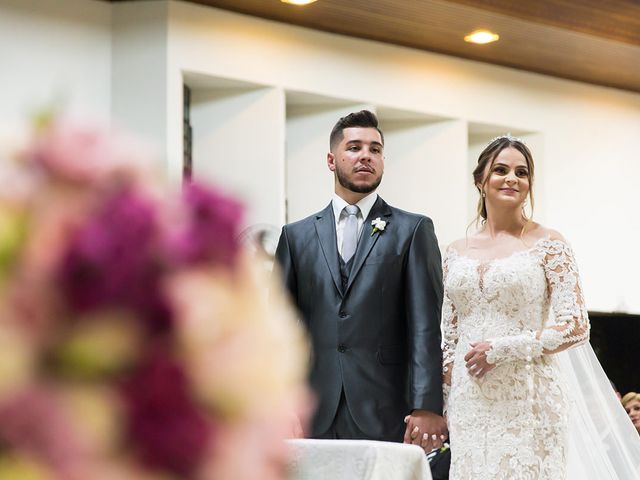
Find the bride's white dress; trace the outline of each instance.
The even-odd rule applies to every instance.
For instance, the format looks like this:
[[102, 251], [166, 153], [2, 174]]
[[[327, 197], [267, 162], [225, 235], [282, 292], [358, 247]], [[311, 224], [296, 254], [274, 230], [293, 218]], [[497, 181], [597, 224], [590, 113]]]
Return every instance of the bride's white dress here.
[[[446, 404], [452, 451], [451, 480], [509, 479], [548, 479], [559, 480], [565, 478], [567, 460], [569, 403], [556, 358], [553, 354], [589, 340], [589, 324], [574, 256], [569, 246], [562, 240], [540, 239], [532, 248], [514, 253], [508, 257], [485, 261], [472, 259], [450, 248], [444, 260], [443, 351]], [[463, 358], [470, 348], [470, 342], [489, 340], [492, 344], [486, 359], [497, 366], [480, 379], [469, 375]], [[550, 309], [553, 313], [553, 322], [548, 322]]]

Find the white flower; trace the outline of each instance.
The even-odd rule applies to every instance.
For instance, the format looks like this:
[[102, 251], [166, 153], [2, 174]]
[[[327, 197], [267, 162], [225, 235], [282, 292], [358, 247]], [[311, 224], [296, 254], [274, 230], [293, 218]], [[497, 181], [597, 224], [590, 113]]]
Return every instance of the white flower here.
[[386, 222], [380, 219], [382, 218], [378, 217], [371, 222], [371, 223], [373, 227], [371, 235], [373, 236], [376, 232], [380, 232], [384, 230], [386, 226]]

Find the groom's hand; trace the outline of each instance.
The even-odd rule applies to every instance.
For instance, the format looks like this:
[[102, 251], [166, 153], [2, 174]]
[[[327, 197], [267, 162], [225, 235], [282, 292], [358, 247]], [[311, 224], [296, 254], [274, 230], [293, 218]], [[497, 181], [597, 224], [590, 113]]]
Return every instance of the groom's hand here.
[[420, 446], [428, 453], [434, 449], [440, 448], [448, 436], [448, 432], [445, 420], [441, 416], [426, 410], [414, 410], [411, 414], [407, 415], [404, 420], [406, 425], [404, 439], [404, 443], [413, 444]]

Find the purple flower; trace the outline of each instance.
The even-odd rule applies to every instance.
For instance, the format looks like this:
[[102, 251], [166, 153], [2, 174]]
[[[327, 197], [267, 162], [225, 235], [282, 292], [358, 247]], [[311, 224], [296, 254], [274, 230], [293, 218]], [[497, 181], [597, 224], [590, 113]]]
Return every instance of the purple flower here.
[[126, 383], [124, 391], [129, 417], [128, 432], [131, 445], [143, 463], [150, 468], [158, 469], [191, 478], [208, 452], [213, 433], [211, 425], [200, 411], [191, 397], [187, 378], [180, 365], [168, 356], [159, 353], [150, 356], [147, 363]]
[[76, 230], [62, 258], [59, 274], [60, 286], [70, 307], [75, 311], [84, 312], [106, 307], [131, 308], [143, 318], [155, 330], [164, 330], [170, 325], [171, 317], [168, 305], [161, 292], [161, 278], [165, 270], [165, 263], [158, 245], [158, 229], [154, 204], [127, 184], [111, 193], [95, 214]]
[[181, 262], [191, 264], [204, 262], [215, 263], [220, 263], [227, 266], [233, 266], [239, 250], [238, 236], [243, 217], [243, 208], [238, 202], [223, 195], [212, 189], [192, 182], [185, 187], [184, 202], [187, 217], [184, 225], [178, 233], [174, 246], [176, 258]]

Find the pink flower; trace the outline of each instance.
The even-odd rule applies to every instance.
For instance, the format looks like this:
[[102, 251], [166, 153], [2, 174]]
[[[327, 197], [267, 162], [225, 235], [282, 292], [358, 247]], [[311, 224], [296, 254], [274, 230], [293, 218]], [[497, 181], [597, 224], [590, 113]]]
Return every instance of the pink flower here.
[[78, 467], [86, 458], [88, 454], [86, 446], [82, 444], [77, 432], [73, 428], [73, 423], [52, 391], [43, 387], [35, 387], [17, 393], [0, 406], [0, 443], [7, 446], [12, 450], [27, 452], [39, 459], [51, 467], [64, 478]]
[[58, 120], [44, 127], [39, 133], [34, 146], [28, 153], [28, 157], [47, 172], [56, 178], [67, 182], [88, 184], [103, 180], [115, 173], [124, 173], [135, 176], [135, 172], [142, 169], [145, 160], [139, 144], [110, 133], [97, 125], [83, 124], [69, 120]]

